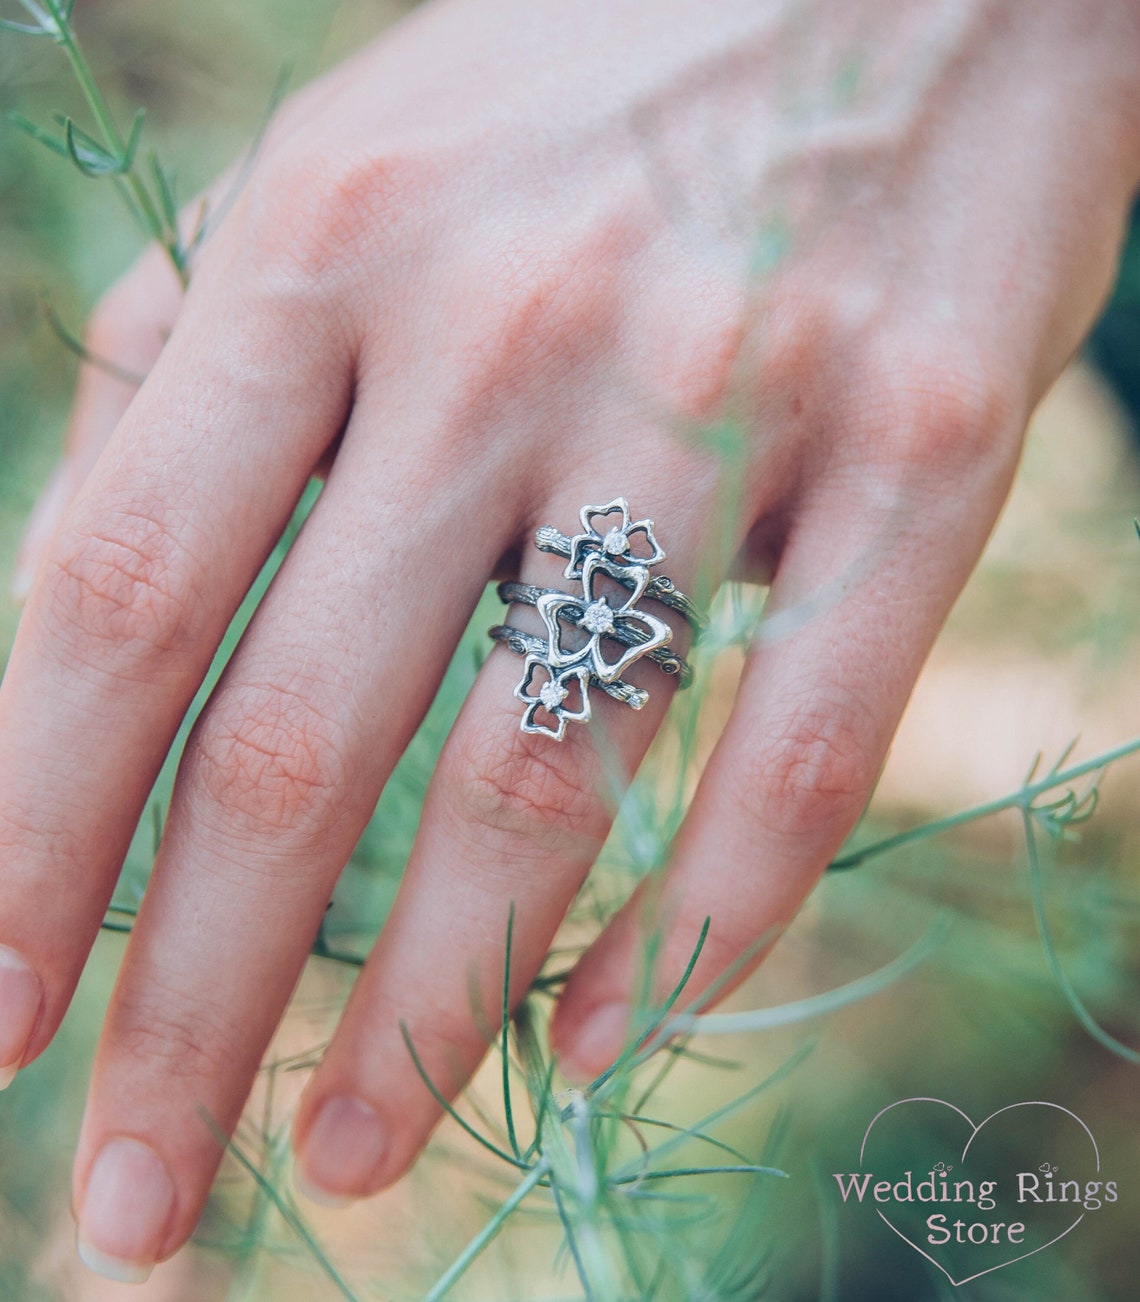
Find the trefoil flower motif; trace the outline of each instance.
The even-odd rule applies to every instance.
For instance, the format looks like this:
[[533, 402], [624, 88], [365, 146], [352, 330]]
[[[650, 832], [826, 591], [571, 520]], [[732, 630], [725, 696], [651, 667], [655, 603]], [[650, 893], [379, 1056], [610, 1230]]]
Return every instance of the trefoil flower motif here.
[[[603, 506], [583, 506], [580, 512], [582, 532], [571, 537], [570, 559], [563, 573], [570, 579], [583, 579], [585, 559], [591, 555], [598, 555], [615, 563], [624, 563], [630, 566], [650, 567], [664, 561], [666, 554], [655, 539], [652, 520], [631, 521], [628, 503], [624, 497], [618, 497]], [[614, 515], [620, 515], [618, 522], [607, 519]]]
[[[619, 680], [627, 668], [649, 652], [667, 645], [672, 639], [673, 629], [663, 621], [634, 607], [648, 584], [648, 574], [643, 566], [621, 565], [594, 551], [584, 556], [582, 577], [584, 599], [557, 592], [542, 594], [535, 605], [548, 631], [547, 657], [553, 670], [584, 664], [600, 682], [608, 684]], [[598, 580], [603, 573], [612, 578], [632, 576], [636, 580], [634, 588], [620, 605], [611, 604], [611, 599], [601, 592]], [[573, 622], [589, 635], [584, 645], [574, 648], [564, 648], [561, 613], [569, 607], [582, 611]], [[604, 642], [619, 626], [634, 633], [637, 644], [623, 647], [614, 659], [607, 658]]]
[[[523, 732], [550, 736], [560, 741], [564, 738], [568, 721], [587, 722], [591, 712], [588, 691], [590, 671], [586, 664], [579, 664], [557, 669], [552, 667], [542, 655], [530, 654], [525, 658], [523, 679], [514, 688], [514, 695], [526, 704], [521, 726]], [[556, 722], [552, 725], [538, 722], [536, 717], [541, 709]], [[575, 709], [572, 704], [574, 682], [579, 684], [580, 705]], [[546, 679], [534, 692], [536, 671], [542, 671]]]

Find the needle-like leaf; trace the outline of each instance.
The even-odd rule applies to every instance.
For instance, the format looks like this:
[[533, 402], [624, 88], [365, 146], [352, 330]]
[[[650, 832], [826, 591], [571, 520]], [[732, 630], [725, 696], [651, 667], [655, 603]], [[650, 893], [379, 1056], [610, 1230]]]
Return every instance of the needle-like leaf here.
[[68, 158], [69, 154], [66, 142], [62, 137], [55, 136], [43, 129], [19, 112], [12, 110], [7, 115], [10, 123], [39, 143], [61, 157]]

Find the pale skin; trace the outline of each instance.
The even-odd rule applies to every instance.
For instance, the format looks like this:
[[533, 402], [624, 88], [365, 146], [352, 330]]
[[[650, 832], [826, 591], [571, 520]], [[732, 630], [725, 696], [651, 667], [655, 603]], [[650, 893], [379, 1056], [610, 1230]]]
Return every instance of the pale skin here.
[[[21, 555], [27, 603], [0, 694], [0, 945], [0, 1066], [19, 1067], [44, 1052], [66, 1010], [154, 776], [231, 617], [315, 468], [328, 475], [323, 493], [188, 742], [158, 859], [101, 1037], [75, 1168], [74, 1199], [86, 1258], [104, 1272], [135, 1279], [180, 1247], [196, 1223], [221, 1154], [199, 1110], [232, 1129], [344, 865], [491, 575], [557, 586], [561, 566], [528, 545], [540, 523], [574, 531], [579, 506], [622, 495], [656, 526], [678, 586], [693, 586], [725, 497], [723, 464], [689, 434], [730, 412], [748, 431], [737, 524], [715, 566], [772, 579], [770, 609], [793, 617], [751, 651], [732, 717], [709, 762], [661, 883], [659, 995], [679, 977], [707, 915], [712, 924], [688, 991], [696, 997], [748, 946], [788, 922], [862, 811], [917, 673], [1006, 498], [1029, 414], [1086, 333], [1111, 283], [1128, 203], [1140, 179], [1140, 8], [1128, 0], [758, 3], [753, 0], [437, 0], [285, 105], [237, 202], [203, 249], [184, 300], [154, 252], [108, 294], [91, 324], [92, 349], [149, 375], [140, 390], [86, 369], [68, 433], [68, 454]], [[673, 689], [644, 662], [629, 676], [653, 694], [640, 714], [597, 696], [591, 725], [571, 725], [563, 743], [519, 733], [519, 660], [501, 646], [490, 655], [441, 755], [399, 897], [300, 1107], [294, 1133], [301, 1184], [325, 1199], [361, 1198], [394, 1182], [415, 1159], [440, 1115], [404, 1050], [401, 1019], [440, 1088], [456, 1093], [487, 1049], [468, 994], [472, 972], [485, 1009], [498, 1006], [508, 901], [516, 903], [511, 996], [523, 996], [610, 826], [613, 799], [596, 744], [603, 732], [631, 776], [661, 722]], [[604, 1068], [621, 1046], [637, 954], [640, 890], [593, 943], [568, 979], [551, 1036], [572, 1080]], [[762, 232], [782, 231], [778, 257], [757, 273], [754, 254]]]

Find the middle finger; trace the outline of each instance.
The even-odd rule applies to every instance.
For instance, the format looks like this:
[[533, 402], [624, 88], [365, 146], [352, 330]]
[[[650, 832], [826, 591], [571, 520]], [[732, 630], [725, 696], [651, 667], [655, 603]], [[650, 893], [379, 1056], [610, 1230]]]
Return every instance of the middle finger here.
[[[422, 717], [511, 527], [507, 522], [472, 537], [462, 557], [447, 564], [455, 518], [464, 518], [477, 476], [425, 468], [426, 431], [406, 430], [386, 448], [366, 436], [378, 413], [359, 402], [322, 495], [283, 564], [187, 743], [155, 869], [123, 964], [102, 1038], [76, 1163], [75, 1183], [82, 1242], [99, 1254], [145, 1268], [178, 1248], [197, 1220], [221, 1153], [202, 1111], [226, 1134], [236, 1123], [260, 1060], [312, 944], [335, 880], [368, 820], [385, 780]], [[141, 1163], [158, 1193], [127, 1226], [125, 1188]]]

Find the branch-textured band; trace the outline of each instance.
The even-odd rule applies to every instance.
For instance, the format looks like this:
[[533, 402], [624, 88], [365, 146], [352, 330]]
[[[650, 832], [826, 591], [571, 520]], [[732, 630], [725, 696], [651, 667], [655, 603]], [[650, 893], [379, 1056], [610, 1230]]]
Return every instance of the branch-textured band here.
[[[505, 602], [533, 605], [547, 629], [546, 640], [508, 625], [496, 625], [489, 634], [525, 657], [523, 678], [515, 687], [515, 696], [525, 704], [520, 730], [563, 740], [569, 722], [587, 722], [591, 716], [590, 689], [598, 689], [638, 710], [645, 705], [649, 693], [624, 681], [625, 670], [646, 656], [683, 687], [692, 681], [692, 669], [684, 658], [666, 649], [673, 638], [673, 627], [638, 604], [646, 597], [682, 614], [697, 633], [707, 626], [707, 619], [667, 577], [650, 578], [649, 569], [666, 559], [649, 519], [632, 521], [627, 500], [620, 496], [601, 506], [587, 505], [580, 510], [581, 532], [570, 537], [547, 525], [537, 531], [535, 543], [539, 550], [566, 558], [565, 577], [582, 585], [580, 596], [535, 585], [507, 582], [499, 585], [499, 595]], [[615, 587], [629, 594], [622, 600], [614, 596]]]

